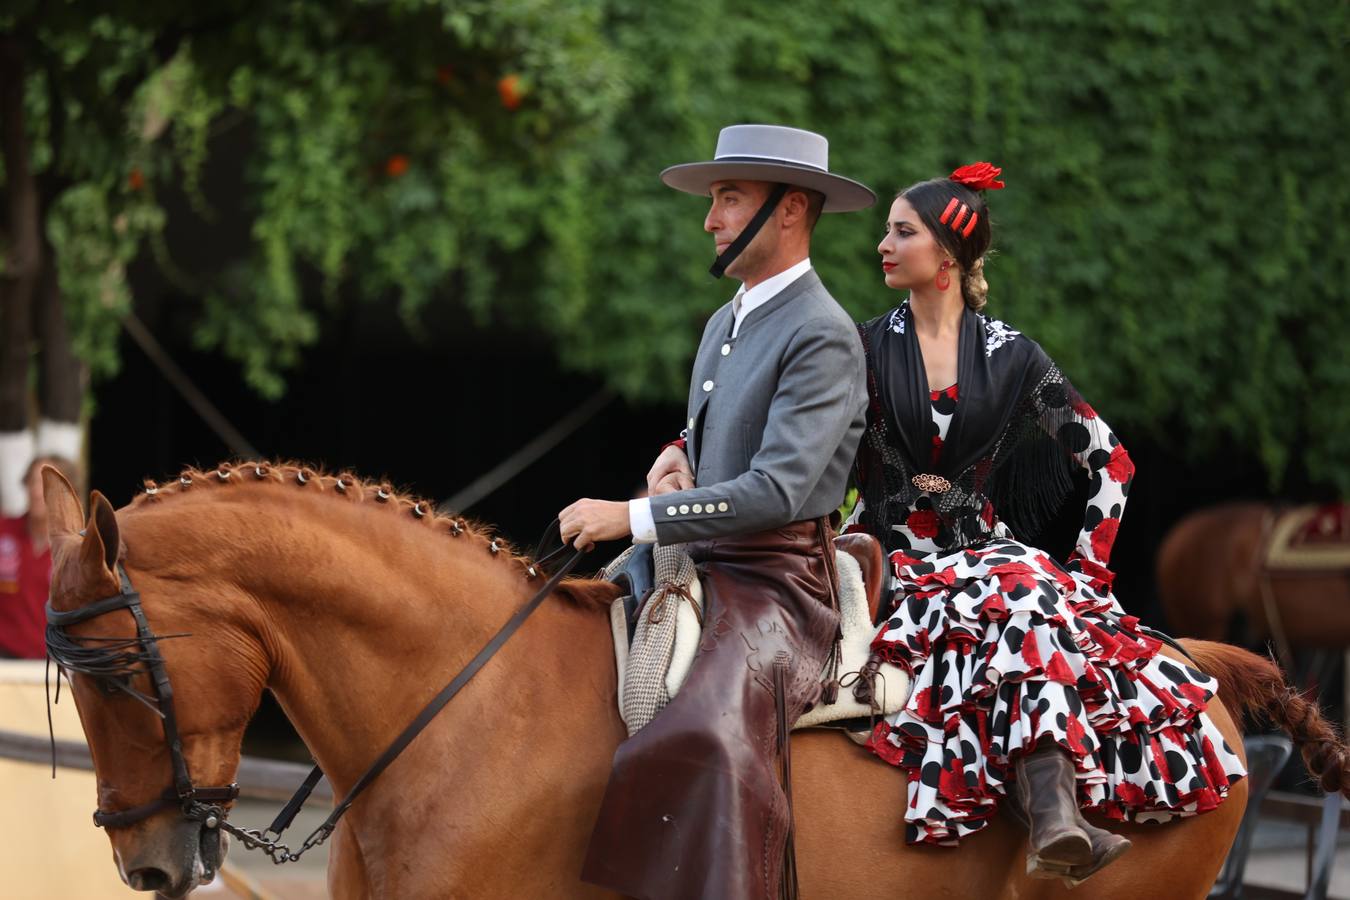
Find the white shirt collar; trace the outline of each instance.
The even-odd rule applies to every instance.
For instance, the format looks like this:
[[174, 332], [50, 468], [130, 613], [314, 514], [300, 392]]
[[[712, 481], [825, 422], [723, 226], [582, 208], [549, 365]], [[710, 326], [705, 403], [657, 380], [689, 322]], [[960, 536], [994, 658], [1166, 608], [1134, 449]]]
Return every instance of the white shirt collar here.
[[733, 298], [734, 323], [731, 337], [736, 337], [744, 318], [753, 310], [771, 299], [812, 268], [809, 256], [785, 270], [766, 279], [747, 291], [743, 285]]

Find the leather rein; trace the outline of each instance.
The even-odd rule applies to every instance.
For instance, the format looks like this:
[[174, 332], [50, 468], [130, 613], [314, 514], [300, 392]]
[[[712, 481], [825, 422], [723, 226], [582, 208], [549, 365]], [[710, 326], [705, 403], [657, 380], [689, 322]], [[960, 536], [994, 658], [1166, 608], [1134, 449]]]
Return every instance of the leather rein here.
[[[224, 805], [240, 795], [237, 783], [221, 787], [198, 787], [192, 781], [183, 749], [173, 702], [173, 690], [158, 644], [159, 640], [187, 635], [154, 635], [143, 612], [139, 593], [134, 589], [120, 559], [116, 565], [120, 586], [119, 593], [68, 612], [54, 611], [49, 602], [46, 607], [49, 658], [65, 669], [58, 647], [64, 650], [72, 643], [63, 629], [120, 609], [127, 609], [136, 621], [137, 637], [131, 642], [141, 647], [137, 658], [145, 662], [155, 693], [154, 699], [172, 761], [173, 783], [154, 801], [122, 811], [94, 811], [94, 825], [104, 828], [124, 828], [144, 820], [166, 808], [178, 806], [185, 818], [199, 821], [207, 828], [220, 828], [241, 840], [247, 849], [260, 849], [277, 864], [296, 861], [308, 850], [325, 842], [357, 797], [378, 777], [523, 624], [579, 562], [585, 551], [576, 550], [529, 601], [522, 605], [462, 670], [431, 700], [359, 778], [344, 798], [294, 853], [279, 840], [324, 774], [317, 764], [268, 828], [261, 831], [230, 825]], [[563, 554], [569, 547], [565, 543], [527, 568], [528, 577], [534, 578], [542, 566]], [[140, 697], [135, 691], [113, 680], [112, 686]], [[87, 670], [94, 678], [113, 679], [113, 675]]]

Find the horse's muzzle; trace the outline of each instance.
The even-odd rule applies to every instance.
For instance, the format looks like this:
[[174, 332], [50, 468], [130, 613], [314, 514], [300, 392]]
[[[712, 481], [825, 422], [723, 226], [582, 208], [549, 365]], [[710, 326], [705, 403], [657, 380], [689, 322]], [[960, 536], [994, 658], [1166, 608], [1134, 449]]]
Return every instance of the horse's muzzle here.
[[146, 829], [134, 848], [122, 848], [118, 858], [123, 861], [123, 877], [128, 886], [139, 891], [155, 892], [166, 898], [184, 897], [195, 888], [214, 880], [227, 851], [226, 836], [218, 829], [204, 827], [200, 821], [179, 817], [170, 820], [156, 829]]

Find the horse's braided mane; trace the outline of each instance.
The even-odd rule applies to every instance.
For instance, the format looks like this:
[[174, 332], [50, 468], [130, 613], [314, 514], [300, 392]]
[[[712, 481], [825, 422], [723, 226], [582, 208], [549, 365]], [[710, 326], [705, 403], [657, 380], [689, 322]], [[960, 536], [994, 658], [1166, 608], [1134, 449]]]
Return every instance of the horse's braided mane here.
[[[323, 468], [294, 461], [246, 461], [224, 462], [213, 469], [185, 468], [177, 478], [162, 482], [145, 479], [142, 492], [133, 498], [130, 508], [163, 502], [174, 495], [261, 485], [287, 486], [299, 490], [330, 495], [337, 501], [388, 506], [415, 526], [438, 529], [455, 538], [464, 538], [482, 545], [490, 554], [518, 564], [530, 578], [545, 577], [547, 573], [535, 571], [533, 560], [483, 523], [460, 516], [449, 516], [439, 513], [434, 502], [399, 489], [387, 482], [369, 480], [347, 471], [332, 473]], [[580, 602], [607, 603], [607, 596], [583, 588], [590, 580], [569, 578], [563, 582], [567, 594]]]

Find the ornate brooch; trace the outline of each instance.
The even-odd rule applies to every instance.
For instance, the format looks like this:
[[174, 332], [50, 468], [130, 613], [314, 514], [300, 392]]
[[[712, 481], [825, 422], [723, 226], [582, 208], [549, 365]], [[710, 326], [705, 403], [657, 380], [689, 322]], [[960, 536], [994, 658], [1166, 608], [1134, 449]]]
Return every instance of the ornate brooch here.
[[932, 474], [924, 473], [913, 476], [912, 482], [919, 490], [931, 493], [943, 493], [951, 489], [951, 484], [946, 478]]

